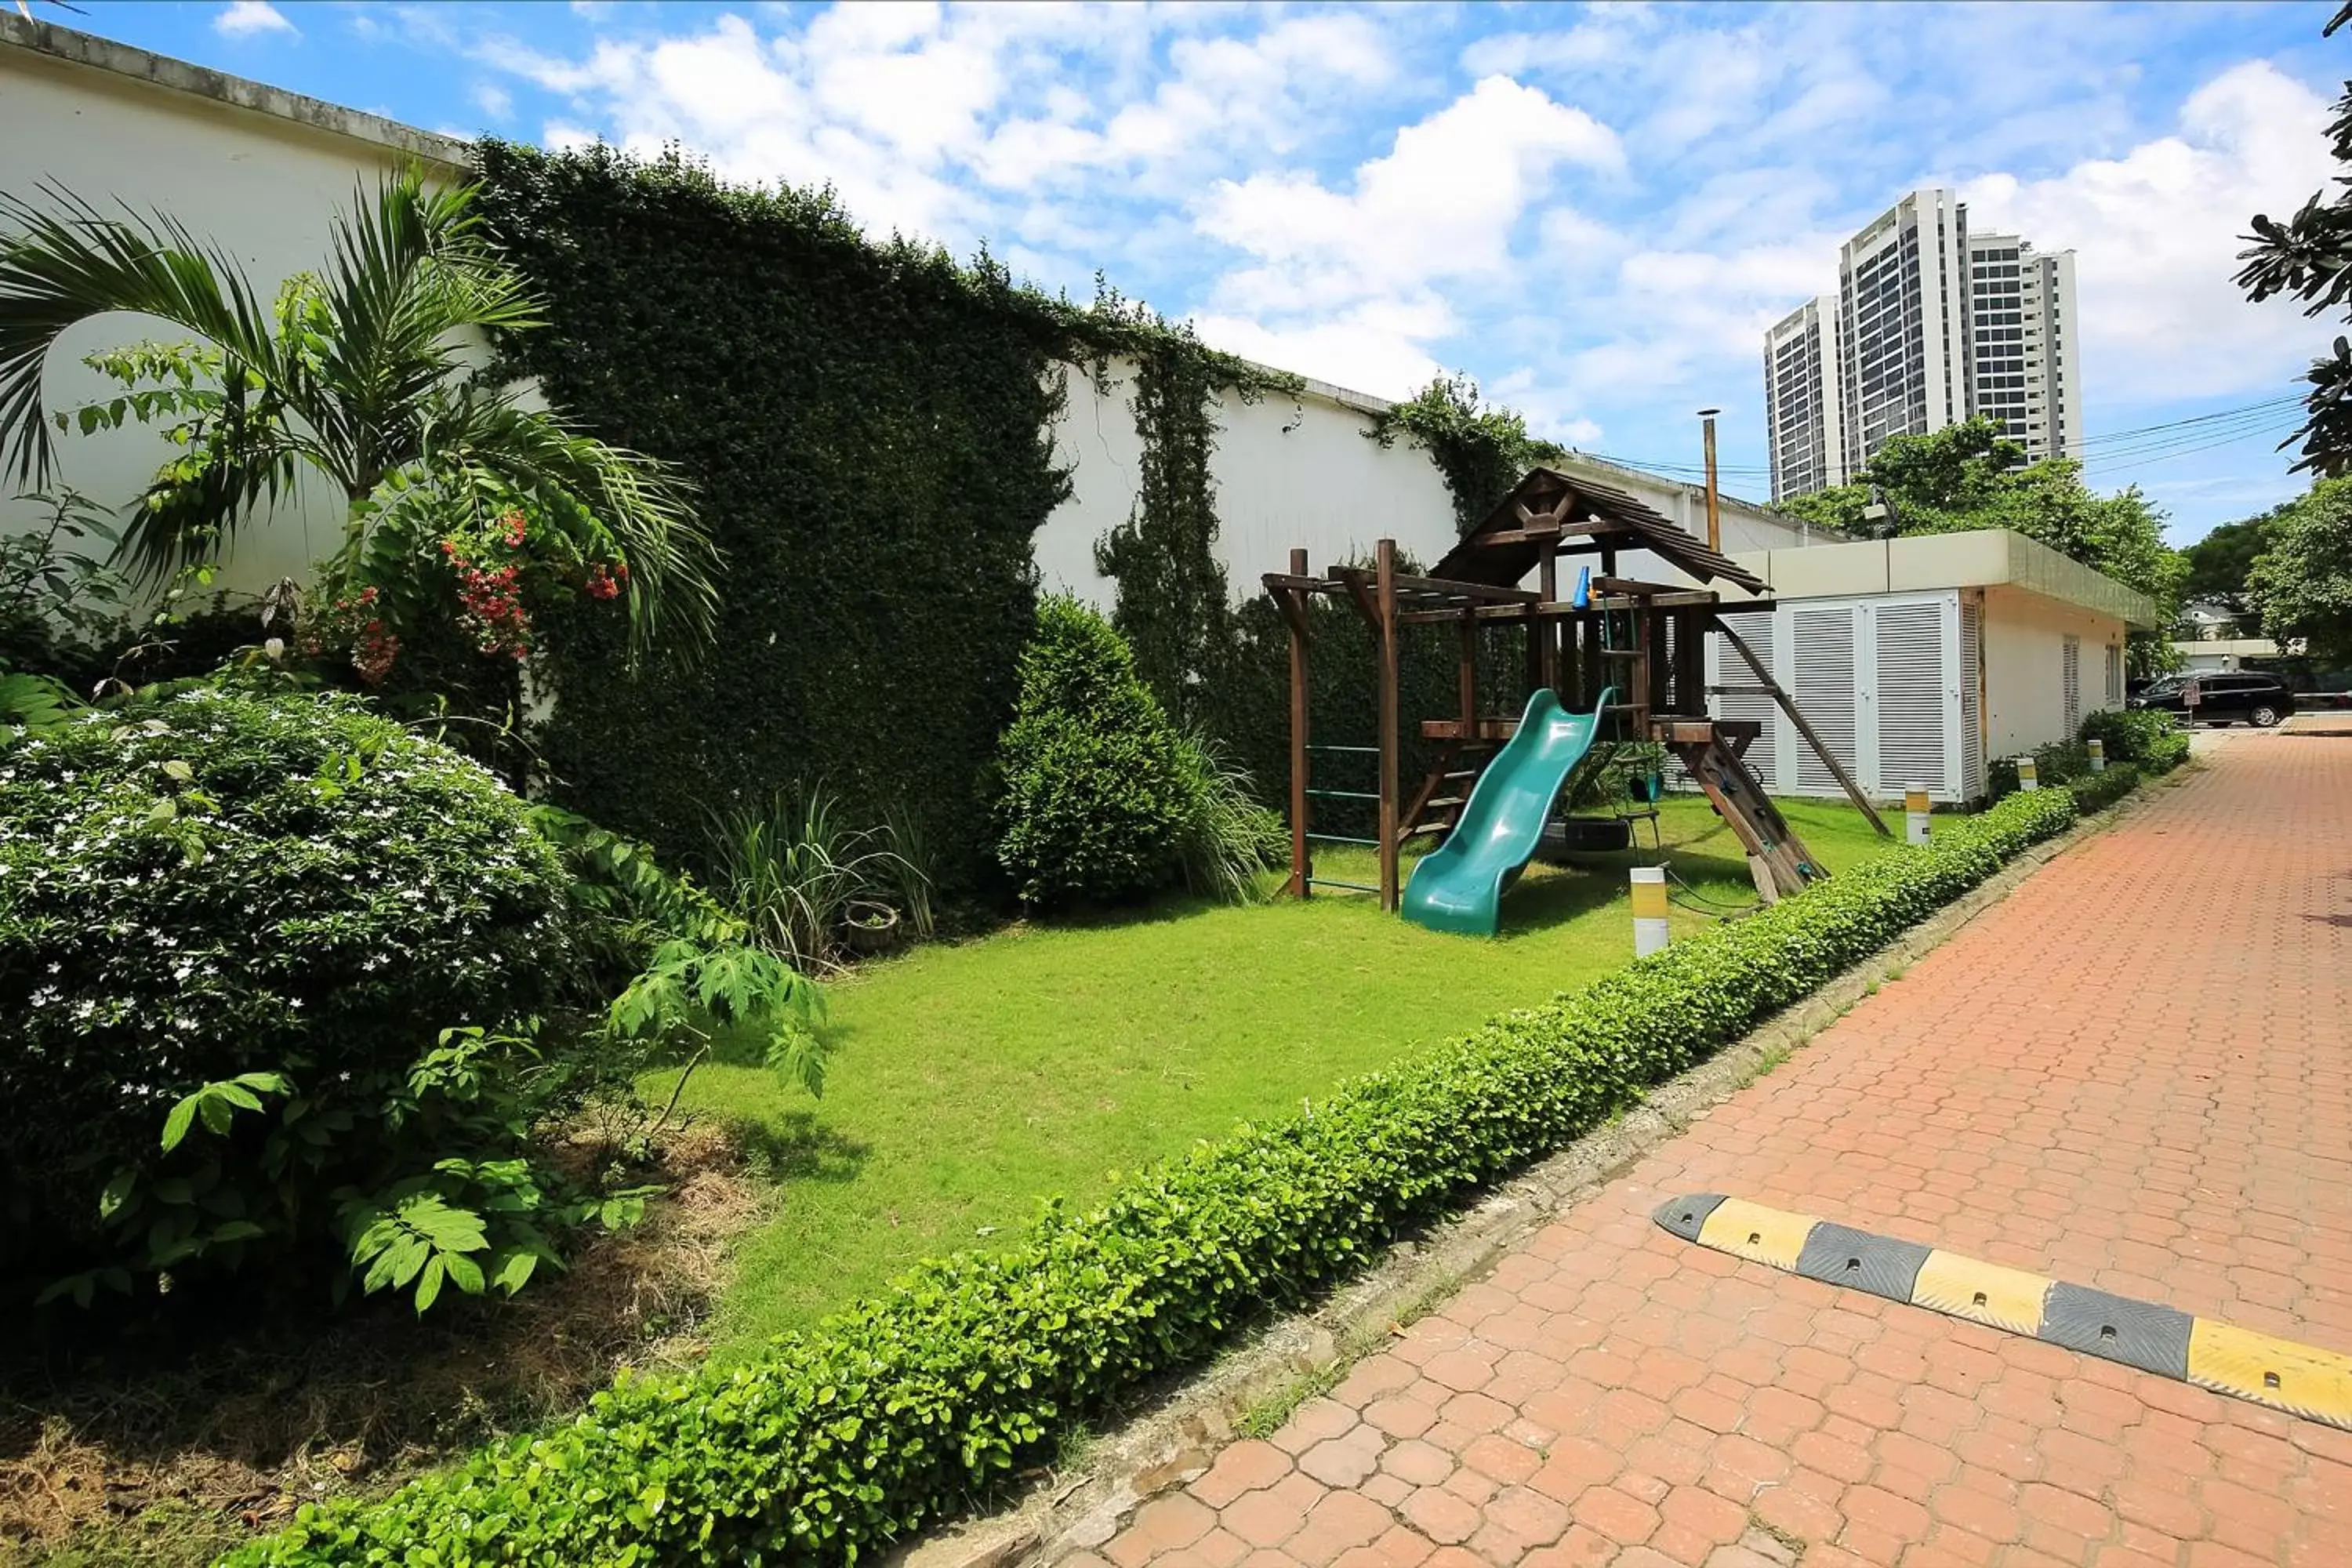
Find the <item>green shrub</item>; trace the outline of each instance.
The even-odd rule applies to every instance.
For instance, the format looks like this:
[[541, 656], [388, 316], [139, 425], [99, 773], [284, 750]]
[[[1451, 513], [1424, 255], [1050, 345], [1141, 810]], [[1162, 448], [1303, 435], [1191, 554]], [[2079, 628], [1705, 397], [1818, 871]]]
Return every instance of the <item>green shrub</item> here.
[[2086, 814], [2102, 810], [2135, 789], [2143, 782], [2144, 774], [2138, 765], [2129, 763], [2110, 763], [2103, 772], [2088, 775], [2067, 786], [2077, 801], [2078, 809]]
[[1361, 1267], [1405, 1229], [1622, 1110], [1652, 1085], [1736, 1038], [2075, 819], [2074, 796], [2055, 788], [2016, 798], [1741, 921], [1718, 926], [1549, 1005], [1513, 1012], [1430, 1054], [1349, 1083], [1307, 1114], [1238, 1132], [1124, 1181], [1100, 1207], [1080, 1215], [1050, 1205], [1024, 1241], [1000, 1255], [962, 1254], [922, 1265], [881, 1296], [745, 1362], [679, 1377], [625, 1378], [568, 1425], [486, 1449], [377, 1503], [305, 1507], [289, 1529], [231, 1557], [242, 1568], [321, 1568], [367, 1563], [852, 1563], [1005, 1483], [1076, 1424], [1101, 1415], [1150, 1379], [1194, 1362], [1270, 1307], [1297, 1302]]
[[1180, 757], [1181, 739], [1159, 701], [1139, 678], [1129, 648], [1101, 616], [1072, 598], [1041, 600], [1034, 636], [1019, 660], [1020, 690], [1013, 720], [1001, 741], [998, 857], [1023, 903], [1041, 909], [1136, 898], [1167, 886], [1179, 872], [1179, 842], [1188, 816], [1187, 789]]
[[1228, 901], [1246, 900], [1258, 895], [1261, 872], [1287, 861], [1288, 832], [1279, 815], [1257, 803], [1249, 775], [1228, 761], [1224, 747], [1203, 730], [1193, 729], [1180, 736], [1175, 758], [1183, 793], [1183, 816], [1178, 830], [1177, 858], [1184, 887], [1194, 893]]
[[930, 878], [906, 850], [914, 847], [911, 832], [890, 821], [858, 826], [839, 795], [822, 784], [776, 792], [762, 807], [716, 815], [709, 839], [715, 897], [748, 925], [754, 940], [807, 974], [837, 968], [846, 957], [853, 921], [885, 909], [916, 936], [929, 936], [933, 925]]
[[[446, 1154], [478, 1160], [512, 1148], [506, 1129], [532, 1112], [485, 1089], [537, 1062], [525, 1030], [440, 1036], [441, 1030], [526, 1019], [548, 1007], [568, 963], [562, 868], [516, 799], [478, 766], [338, 699], [248, 697], [205, 688], [137, 709], [95, 711], [0, 746], [0, 1015], [12, 1022], [1, 1049], [0, 1244], [11, 1279], [37, 1283], [73, 1268], [126, 1289], [132, 1276], [248, 1260], [356, 1238], [348, 1198], [413, 1199], [424, 1187], [391, 1192]], [[474, 1186], [509, 1190], [519, 1173], [490, 1170]]]
[[2086, 716], [2079, 732], [2082, 741], [2101, 740], [2108, 763], [2132, 763], [2151, 774], [2167, 772], [2187, 759], [2189, 748], [2188, 734], [2172, 713], [2158, 710], [2106, 710]]

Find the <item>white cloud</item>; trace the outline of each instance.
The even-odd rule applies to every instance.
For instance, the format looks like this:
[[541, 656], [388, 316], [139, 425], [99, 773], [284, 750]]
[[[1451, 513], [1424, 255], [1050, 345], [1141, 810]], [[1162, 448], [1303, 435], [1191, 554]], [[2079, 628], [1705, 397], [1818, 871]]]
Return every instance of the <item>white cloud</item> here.
[[2323, 131], [2331, 115], [2324, 100], [2264, 60], [2236, 65], [2195, 91], [2180, 110], [2178, 133], [2143, 142], [2117, 158], [2083, 161], [2051, 177], [2032, 181], [1996, 173], [1963, 182], [1972, 227], [2023, 234], [2042, 249], [2075, 248], [2086, 379], [2122, 402], [2277, 390], [2333, 332], [2285, 303], [2252, 307], [2231, 280], [2249, 219], [2256, 211], [2288, 211], [2326, 185], [2335, 174]]
[[1501, 274], [1512, 267], [1511, 239], [1517, 224], [1562, 163], [1614, 171], [1622, 162], [1614, 133], [1587, 114], [1503, 77], [1488, 77], [1444, 110], [1395, 133], [1391, 152], [1358, 168], [1352, 192], [1331, 191], [1311, 174], [1275, 173], [1217, 182], [1198, 212], [1201, 231], [1255, 258], [1255, 265], [1228, 276], [1221, 291], [1260, 308], [1306, 308], [1361, 299], [1390, 299], [1443, 279]]
[[1197, 210], [1198, 229], [1252, 258], [1218, 279], [1200, 330], [1223, 346], [1382, 395], [1407, 395], [1442, 368], [1431, 346], [1465, 330], [1450, 294], [1507, 280], [1522, 264], [1512, 247], [1522, 222], [1563, 165], [1615, 174], [1623, 158], [1614, 133], [1584, 112], [1501, 76], [1491, 76], [1444, 109], [1396, 132], [1390, 152], [1358, 167], [1350, 189], [1334, 190], [1310, 173], [1264, 173], [1216, 183]]
[[504, 121], [512, 116], [514, 110], [513, 95], [508, 89], [494, 83], [482, 83], [476, 86], [473, 95], [477, 106], [494, 121]]
[[298, 28], [268, 0], [233, 0], [213, 20], [214, 30], [226, 37], [239, 37], [274, 32], [298, 35]]

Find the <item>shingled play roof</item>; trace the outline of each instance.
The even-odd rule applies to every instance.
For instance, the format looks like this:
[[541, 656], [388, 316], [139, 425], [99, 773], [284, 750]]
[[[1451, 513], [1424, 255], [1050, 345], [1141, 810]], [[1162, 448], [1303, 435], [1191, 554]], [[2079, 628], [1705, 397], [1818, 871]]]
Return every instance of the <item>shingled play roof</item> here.
[[1515, 585], [1537, 564], [1542, 547], [1536, 540], [1485, 542], [1485, 536], [1558, 524], [1567, 531], [1603, 539], [1614, 537], [1626, 548], [1646, 549], [1702, 583], [1726, 581], [1756, 594], [1770, 594], [1769, 584], [1626, 492], [1582, 477], [1540, 467], [1530, 471], [1478, 526], [1429, 572], [1433, 578], [1497, 586]]

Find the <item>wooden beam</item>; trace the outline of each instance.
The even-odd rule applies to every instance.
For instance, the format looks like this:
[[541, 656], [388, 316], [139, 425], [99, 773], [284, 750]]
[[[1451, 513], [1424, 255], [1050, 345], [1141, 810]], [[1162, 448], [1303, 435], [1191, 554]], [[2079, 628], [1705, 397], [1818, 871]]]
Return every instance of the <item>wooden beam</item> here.
[[[1474, 614], [1482, 621], [1511, 621], [1532, 616], [1549, 618], [1578, 618], [1594, 616], [1607, 611], [1622, 611], [1639, 608], [1731, 610], [1736, 607], [1718, 605], [1712, 595], [1704, 591], [1685, 591], [1644, 599], [1622, 597], [1595, 598], [1588, 606], [1580, 607], [1569, 601], [1544, 601], [1482, 605], [1467, 613], [1463, 607], [1406, 611], [1400, 615], [1403, 625], [1450, 623], [1466, 613]], [[1768, 602], [1759, 607], [1768, 610], [1772, 607]]]
[[1606, 595], [1619, 595], [1648, 597], [1661, 595], [1683, 595], [1694, 591], [1685, 585], [1652, 583], [1640, 580], [1597, 575], [1591, 582], [1592, 591]]
[[1435, 593], [1467, 598], [1514, 604], [1538, 602], [1540, 596], [1536, 592], [1512, 587], [1410, 575], [1399, 575], [1394, 578], [1395, 590], [1400, 593]]
[[1373, 574], [1360, 568], [1334, 568], [1334, 574], [1343, 586], [1377, 640], [1381, 632], [1381, 619], [1374, 591]]
[[1539, 521], [1517, 529], [1492, 531], [1472, 535], [1470, 542], [1481, 547], [1497, 547], [1576, 538], [1596, 539], [1604, 536], [1614, 537], [1631, 534], [1636, 531], [1626, 525], [1595, 519], [1580, 522], [1558, 523]]
[[1881, 837], [1892, 839], [1891, 831], [1842, 764], [1837, 761], [1787, 692], [1777, 682], [1743, 638], [1726, 626], [1717, 625], [1717, 630], [1746, 662], [1802, 737], [1836, 778], [1848, 797], [1865, 816]]

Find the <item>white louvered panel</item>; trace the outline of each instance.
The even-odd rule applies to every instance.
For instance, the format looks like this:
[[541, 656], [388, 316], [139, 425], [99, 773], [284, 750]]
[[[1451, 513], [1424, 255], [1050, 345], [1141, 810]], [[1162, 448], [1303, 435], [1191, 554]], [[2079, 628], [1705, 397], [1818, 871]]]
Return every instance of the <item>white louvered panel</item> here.
[[2065, 739], [2073, 739], [2078, 731], [2081, 721], [2080, 639], [2077, 636], [2068, 635], [2063, 637], [2062, 656], [2063, 715]]
[[[1710, 699], [1710, 712], [1720, 721], [1758, 721], [1763, 725], [1758, 738], [1746, 753], [1745, 761], [1767, 794], [1780, 792], [1778, 763], [1780, 716], [1778, 706], [1769, 696], [1727, 692]], [[1744, 659], [1720, 637], [1709, 639], [1709, 684], [1753, 687], [1762, 684]], [[1769, 672], [1775, 666], [1775, 651], [1771, 620], [1751, 616], [1743, 617], [1738, 628]]]
[[1962, 774], [1959, 794], [1971, 800], [1983, 795], [1986, 787], [1981, 710], [1981, 605], [1965, 596], [1959, 606], [1958, 635], [1959, 645], [1960, 743]]
[[[1794, 670], [1792, 694], [1800, 709], [1836, 761], [1851, 773], [1856, 766], [1855, 609], [1847, 604], [1832, 606], [1794, 608], [1790, 612]], [[1801, 746], [1796, 754], [1796, 784], [1803, 793], [1837, 791], [1838, 780], [1810, 746]]]
[[1889, 796], [1918, 783], [1939, 795], [1948, 795], [1943, 605], [1935, 601], [1877, 605], [1875, 613], [1877, 791]]
[[[1668, 791], [1680, 792], [1696, 789], [1696, 784], [1673, 752], [1669, 750], [1664, 756], [1659, 769], [1663, 784]], [[1667, 668], [1669, 671], [1678, 668], [1682, 651], [1683, 622], [1677, 617], [1669, 617], [1666, 624]], [[1669, 677], [1669, 692], [1673, 689]]]

